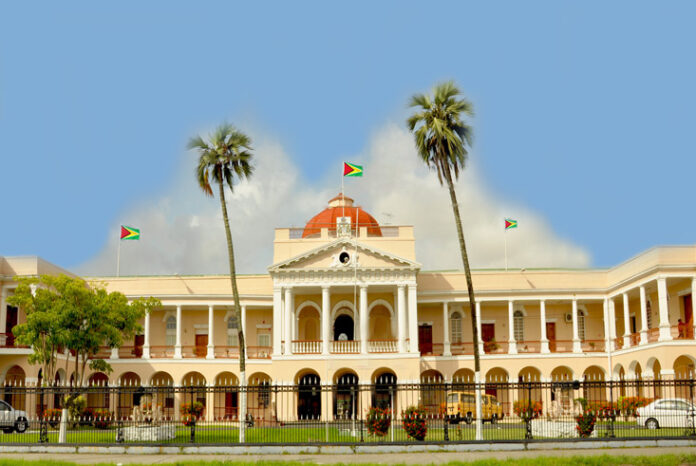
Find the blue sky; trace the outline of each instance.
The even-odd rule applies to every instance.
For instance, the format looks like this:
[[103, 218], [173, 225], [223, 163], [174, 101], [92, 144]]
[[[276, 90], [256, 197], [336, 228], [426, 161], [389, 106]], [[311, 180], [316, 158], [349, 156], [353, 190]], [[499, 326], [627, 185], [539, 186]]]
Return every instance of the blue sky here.
[[[83, 264], [104, 251], [118, 223], [139, 205], [188, 180], [178, 175], [192, 155], [183, 151], [187, 138], [227, 120], [252, 133], [266, 135], [283, 147], [302, 184], [321, 184], [335, 175], [341, 160], [363, 153], [385, 124], [405, 125], [408, 97], [446, 79], [454, 79], [476, 107], [473, 163], [489, 194], [534, 211], [559, 236], [588, 252], [593, 266], [612, 266], [656, 244], [693, 244], [693, 179], [696, 168], [692, 138], [696, 104], [693, 20], [696, 10], [694, 2], [254, 2], [113, 2], [28, 2], [0, 6], [0, 177], [3, 194], [0, 236], [0, 255], [37, 255], [68, 268]], [[366, 208], [377, 200], [365, 198]]]

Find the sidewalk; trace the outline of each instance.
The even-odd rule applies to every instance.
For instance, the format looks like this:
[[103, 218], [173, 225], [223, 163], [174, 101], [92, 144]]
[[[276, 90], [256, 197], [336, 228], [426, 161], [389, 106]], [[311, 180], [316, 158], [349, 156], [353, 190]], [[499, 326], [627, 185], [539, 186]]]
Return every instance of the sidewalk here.
[[671, 454], [694, 454], [696, 450], [692, 447], [645, 447], [641, 448], [609, 449], [590, 449], [482, 452], [452, 452], [356, 454], [255, 455], [221, 455], [171, 454], [163, 455], [83, 454], [49, 454], [45, 453], [1, 454], [0, 459], [69, 461], [79, 464], [109, 463], [118, 464], [155, 464], [202, 461], [241, 461], [245, 462], [268, 461], [294, 461], [312, 464], [362, 463], [397, 464], [442, 464], [455, 461], [471, 461], [487, 459], [534, 458], [542, 456], [557, 457], [611, 455], [636, 456], [651, 456]]

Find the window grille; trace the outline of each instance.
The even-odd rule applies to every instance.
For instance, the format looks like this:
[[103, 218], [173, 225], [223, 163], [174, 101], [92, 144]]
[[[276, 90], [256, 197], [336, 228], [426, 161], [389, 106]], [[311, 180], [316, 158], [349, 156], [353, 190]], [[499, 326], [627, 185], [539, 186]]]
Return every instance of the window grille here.
[[450, 337], [451, 343], [462, 343], [462, 318], [460, 312], [455, 312], [451, 314], [450, 323]]
[[514, 311], [513, 317], [514, 333], [514, 337], [516, 341], [524, 341], [524, 314], [521, 310]]

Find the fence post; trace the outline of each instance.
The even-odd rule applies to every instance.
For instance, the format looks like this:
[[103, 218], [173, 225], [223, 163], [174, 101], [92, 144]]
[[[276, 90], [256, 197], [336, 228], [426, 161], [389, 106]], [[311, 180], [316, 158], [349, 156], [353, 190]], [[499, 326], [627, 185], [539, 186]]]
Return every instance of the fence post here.
[[[196, 416], [194, 415], [189, 414], [189, 422], [191, 422], [190, 429], [190, 443], [195, 443], [195, 436]], [[191, 400], [190, 404], [192, 412], [194, 409], [194, 386], [192, 382], [191, 387]]]
[[49, 439], [48, 438], [48, 432], [44, 409], [44, 399], [43, 380], [40, 380], [39, 391], [39, 398], [40, 410], [39, 414], [40, 418], [40, 428], [39, 443], [47, 443]]
[[613, 400], [613, 374], [610, 374], [609, 386], [610, 394], [610, 402], [609, 407], [610, 419], [608, 437], [613, 438], [615, 437], [614, 424], [616, 416], [616, 412]]
[[121, 394], [121, 386], [120, 382], [117, 382], [117, 399], [116, 408], [117, 424], [116, 443], [123, 443], [124, 441], [123, 424], [123, 420], [120, 414]]
[[532, 402], [531, 398], [532, 386], [531, 380], [528, 379], [527, 384], [528, 400], [525, 419], [526, 430], [525, 435], [525, 439], [533, 439], [531, 426], [531, 422], [533, 413]]
[[[442, 417], [444, 424], [444, 441], [447, 442], [449, 441], [448, 422], [447, 416], [448, 400], [448, 384], [445, 380], [443, 385], [444, 391], [444, 412], [442, 413]], [[439, 412], [439, 406], [438, 409]]]

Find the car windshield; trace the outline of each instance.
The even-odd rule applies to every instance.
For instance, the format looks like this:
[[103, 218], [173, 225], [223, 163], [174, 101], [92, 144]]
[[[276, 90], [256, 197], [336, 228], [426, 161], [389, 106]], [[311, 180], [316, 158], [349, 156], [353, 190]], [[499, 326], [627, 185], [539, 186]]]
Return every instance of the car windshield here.
[[454, 393], [453, 394], [449, 394], [447, 400], [448, 403], [457, 403], [458, 401], [458, 394]]

